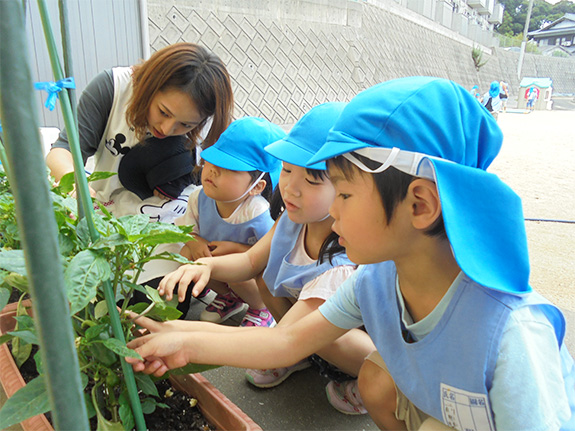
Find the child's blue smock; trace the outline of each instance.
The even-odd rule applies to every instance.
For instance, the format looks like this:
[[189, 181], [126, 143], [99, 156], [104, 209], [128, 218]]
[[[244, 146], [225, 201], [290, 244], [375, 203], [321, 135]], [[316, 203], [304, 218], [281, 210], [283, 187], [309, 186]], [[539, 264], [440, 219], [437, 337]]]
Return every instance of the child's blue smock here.
[[[515, 296], [482, 287], [464, 275], [436, 324], [424, 338], [416, 342], [406, 342], [409, 335], [402, 322], [396, 283], [397, 272], [392, 262], [361, 266], [319, 310], [335, 326], [350, 329], [364, 324], [375, 344], [397, 386], [416, 407], [446, 424], [452, 426], [458, 422], [468, 430], [500, 429], [575, 429], [575, 371], [572, 359], [564, 346], [565, 321], [560, 311], [537, 293]], [[529, 329], [520, 332], [523, 324], [544, 328], [535, 332], [544, 336], [541, 346], [535, 346], [536, 355], [528, 356], [533, 346]], [[532, 315], [532, 322], [526, 322], [524, 315]], [[533, 363], [532, 359], [544, 356], [543, 360]], [[468, 421], [475, 416], [475, 425]], [[480, 415], [484, 421], [478, 426]], [[497, 376], [496, 388], [493, 376]]]
[[253, 245], [270, 230], [274, 222], [268, 210], [249, 221], [237, 224], [231, 224], [224, 220], [219, 214], [215, 201], [207, 196], [202, 188], [199, 194], [198, 199], [198, 213], [199, 215], [195, 229], [199, 236], [210, 242], [215, 241], [230, 241], [243, 244]]
[[306, 284], [328, 270], [340, 265], [354, 265], [347, 257], [346, 253], [340, 253], [332, 257], [331, 264], [327, 258], [321, 264], [317, 263], [306, 265], [295, 265], [290, 262], [290, 257], [295, 247], [301, 231], [305, 225], [295, 223], [290, 220], [285, 211], [281, 216], [277, 224], [271, 244], [268, 263], [263, 274], [263, 278], [272, 295], [276, 297], [294, 297], [289, 291], [301, 290]]

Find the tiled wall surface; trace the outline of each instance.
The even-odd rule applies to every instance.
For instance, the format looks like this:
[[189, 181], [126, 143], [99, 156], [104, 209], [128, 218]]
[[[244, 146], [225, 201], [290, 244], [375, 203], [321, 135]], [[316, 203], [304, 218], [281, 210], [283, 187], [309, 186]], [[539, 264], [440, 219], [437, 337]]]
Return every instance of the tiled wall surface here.
[[[490, 81], [506, 79], [513, 88], [518, 88], [517, 70], [518, 54], [483, 46], [485, 65], [477, 72], [471, 57], [473, 42], [452, 31], [393, 2], [380, 0], [375, 4], [371, 2], [346, 0], [148, 0], [149, 37], [152, 51], [180, 41], [200, 43], [213, 51], [224, 60], [232, 78], [236, 103], [235, 117], [247, 115], [261, 116], [277, 124], [292, 124], [314, 105], [328, 101], [347, 101], [361, 90], [384, 80], [411, 75], [428, 75], [449, 78], [469, 88], [477, 83], [483, 89], [488, 89]], [[575, 75], [568, 71], [575, 70], [575, 60], [528, 55], [523, 66], [523, 76], [552, 77], [557, 92], [575, 93]]]

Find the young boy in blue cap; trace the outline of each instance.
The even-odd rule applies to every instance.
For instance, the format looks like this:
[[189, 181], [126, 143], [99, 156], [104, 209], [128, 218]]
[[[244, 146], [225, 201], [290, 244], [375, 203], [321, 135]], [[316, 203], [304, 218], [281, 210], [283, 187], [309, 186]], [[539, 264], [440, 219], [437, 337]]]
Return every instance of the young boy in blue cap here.
[[[496, 176], [485, 171], [501, 148], [502, 134], [492, 116], [461, 86], [439, 78], [413, 77], [384, 82], [357, 95], [346, 107], [329, 135], [326, 144], [309, 163], [328, 159], [329, 174], [337, 193], [329, 213], [335, 218], [333, 227], [351, 260], [362, 265], [319, 309], [289, 327], [214, 336], [209, 329], [179, 327], [178, 332], [164, 331], [130, 342], [145, 361], [127, 358], [135, 370], [161, 375], [168, 369], [190, 362], [267, 367], [295, 361], [351, 329], [364, 324], [378, 350], [366, 359], [359, 376], [359, 391], [364, 404], [378, 426], [388, 429], [421, 429], [433, 421], [432, 429], [499, 430], [575, 430], [575, 373], [573, 361], [564, 344], [565, 321], [559, 310], [529, 287], [529, 265], [521, 199]], [[269, 354], [253, 354], [251, 348], [264, 343]]]

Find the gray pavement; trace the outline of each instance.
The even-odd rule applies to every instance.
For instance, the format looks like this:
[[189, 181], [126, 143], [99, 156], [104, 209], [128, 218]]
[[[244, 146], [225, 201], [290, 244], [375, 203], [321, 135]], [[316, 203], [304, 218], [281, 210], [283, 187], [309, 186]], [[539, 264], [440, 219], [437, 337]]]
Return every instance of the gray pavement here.
[[[329, 380], [321, 376], [313, 367], [293, 374], [278, 387], [266, 389], [259, 389], [248, 383], [244, 376], [245, 370], [232, 367], [222, 367], [202, 373], [210, 382], [262, 428], [266, 431], [286, 430], [377, 430], [377, 427], [368, 415], [355, 416], [343, 414], [337, 411], [329, 404], [325, 392], [325, 387]], [[199, 319], [199, 313], [206, 306], [198, 301], [194, 301], [191, 306], [186, 318], [193, 320]], [[227, 323], [233, 325], [240, 324], [243, 315], [236, 315]], [[215, 294], [211, 293], [206, 297], [211, 300]]]

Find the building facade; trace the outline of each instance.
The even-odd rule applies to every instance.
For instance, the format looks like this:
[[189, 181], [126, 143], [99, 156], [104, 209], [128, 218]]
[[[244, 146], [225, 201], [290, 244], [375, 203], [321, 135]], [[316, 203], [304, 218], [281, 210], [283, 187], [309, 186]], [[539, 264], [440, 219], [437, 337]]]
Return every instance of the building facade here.
[[556, 55], [557, 52], [563, 52], [569, 55], [575, 55], [575, 14], [567, 12], [564, 16], [542, 28], [528, 33], [528, 37], [537, 43], [543, 55]]

